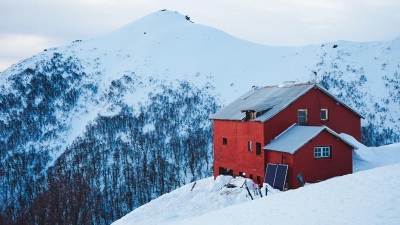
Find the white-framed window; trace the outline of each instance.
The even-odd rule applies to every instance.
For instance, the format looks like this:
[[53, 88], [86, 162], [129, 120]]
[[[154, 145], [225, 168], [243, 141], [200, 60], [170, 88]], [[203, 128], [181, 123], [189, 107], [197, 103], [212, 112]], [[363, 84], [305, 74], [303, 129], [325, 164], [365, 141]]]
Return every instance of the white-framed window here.
[[321, 120], [323, 121], [328, 120], [328, 109], [324, 108], [325, 109], [321, 109], [320, 116], [321, 116]]
[[252, 151], [252, 141], [248, 141], [248, 151]]
[[299, 109], [298, 112], [298, 124], [300, 125], [304, 125], [308, 123], [308, 114], [307, 109]]
[[329, 146], [321, 146], [319, 147], [315, 147], [314, 150], [314, 157], [317, 158], [330, 158], [331, 156], [331, 147]]

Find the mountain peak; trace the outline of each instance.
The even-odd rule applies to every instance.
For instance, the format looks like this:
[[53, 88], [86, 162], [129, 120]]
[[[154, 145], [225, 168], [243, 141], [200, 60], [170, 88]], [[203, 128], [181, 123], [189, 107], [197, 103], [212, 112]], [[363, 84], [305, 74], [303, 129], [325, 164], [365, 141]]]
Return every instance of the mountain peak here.
[[160, 23], [160, 22], [164, 23], [168, 23], [175, 22], [173, 23], [180, 22], [193, 22], [191, 21], [190, 21], [190, 17], [187, 15], [180, 14], [180, 13], [176, 11], [172, 11], [165, 9], [155, 12], [143, 17], [140, 19], [132, 23], [138, 23], [144, 21], [147, 23], [155, 22]]
[[191, 21], [189, 16], [180, 14], [176, 11], [172, 11], [164, 9], [145, 16], [107, 34], [95, 39], [103, 43], [99, 45], [105, 46], [109, 46], [110, 44], [125, 48], [127, 44], [131, 46], [135, 43], [141, 43], [140, 46], [150, 46], [163, 40], [173, 37], [179, 36], [185, 33], [191, 33], [186, 30], [199, 26]]
[[170, 29], [177, 26], [179, 27], [193, 23], [190, 19], [190, 17], [186, 15], [186, 16], [181, 14], [176, 11], [172, 11], [164, 9], [151, 14], [150, 14], [132, 22], [111, 33], [135, 33], [137, 32], [142, 34], [146, 34], [150, 32], [158, 32]]

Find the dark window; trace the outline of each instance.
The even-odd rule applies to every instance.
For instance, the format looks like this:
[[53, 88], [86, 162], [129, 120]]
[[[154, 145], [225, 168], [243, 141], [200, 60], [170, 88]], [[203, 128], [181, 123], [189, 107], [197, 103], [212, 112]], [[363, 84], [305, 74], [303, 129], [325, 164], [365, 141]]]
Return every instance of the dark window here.
[[250, 174], [249, 177], [252, 181], [253, 178], [253, 174]]
[[314, 150], [314, 157], [317, 158], [330, 158], [331, 156], [331, 148], [328, 146], [322, 146], [320, 147], [315, 147]]
[[321, 114], [320, 112], [321, 118], [321, 120], [328, 120], [328, 109], [321, 109]]
[[257, 184], [261, 184], [261, 181], [260, 176], [257, 176]]
[[298, 124], [303, 125], [307, 124], [308, 122], [307, 113], [307, 109], [299, 109], [298, 112]]
[[227, 145], [227, 138], [223, 138], [222, 143], [223, 141], [223, 145]]
[[219, 167], [219, 175], [228, 175], [233, 176], [233, 170], [232, 170], [228, 168]]
[[261, 155], [261, 143], [257, 142], [256, 143], [256, 155]]
[[252, 151], [252, 141], [248, 141], [248, 151]]

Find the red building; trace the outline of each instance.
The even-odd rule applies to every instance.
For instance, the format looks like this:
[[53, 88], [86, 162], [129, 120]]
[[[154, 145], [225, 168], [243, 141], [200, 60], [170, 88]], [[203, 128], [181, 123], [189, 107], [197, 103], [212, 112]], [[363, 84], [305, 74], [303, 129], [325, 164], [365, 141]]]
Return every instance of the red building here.
[[323, 88], [315, 84], [286, 84], [278, 86], [256, 87], [251, 90], [210, 117], [213, 121], [214, 167], [214, 176], [223, 175], [238, 175], [253, 179], [257, 184], [263, 184], [267, 164], [271, 163], [288, 165], [286, 184], [290, 189], [299, 187], [296, 176], [301, 173], [304, 181], [311, 183], [337, 176], [352, 173], [352, 150], [357, 148], [344, 140], [338, 133], [346, 133], [361, 141], [361, 114], [335, 97]]

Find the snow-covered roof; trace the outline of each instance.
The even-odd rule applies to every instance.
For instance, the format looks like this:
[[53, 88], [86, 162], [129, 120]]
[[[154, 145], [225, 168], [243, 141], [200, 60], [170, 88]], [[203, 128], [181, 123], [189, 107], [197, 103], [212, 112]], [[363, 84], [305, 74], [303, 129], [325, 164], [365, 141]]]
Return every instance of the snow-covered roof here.
[[309, 141], [315, 137], [320, 133], [325, 130], [335, 136], [339, 139], [355, 149], [359, 149], [355, 145], [342, 138], [342, 137], [327, 126], [302, 126], [294, 124], [279, 135], [270, 143], [266, 145], [263, 149], [266, 150], [271, 150], [289, 153], [293, 154], [299, 149], [303, 146]]
[[314, 87], [319, 89], [362, 118], [364, 117], [354, 109], [343, 102], [331, 94], [325, 89], [312, 83], [307, 83], [305, 84], [296, 84], [280, 86], [255, 87], [216, 113], [210, 116], [210, 119], [225, 120], [244, 120], [246, 116], [245, 112], [249, 110], [260, 114], [253, 121], [265, 122], [287, 107], [293, 102], [306, 93]]

